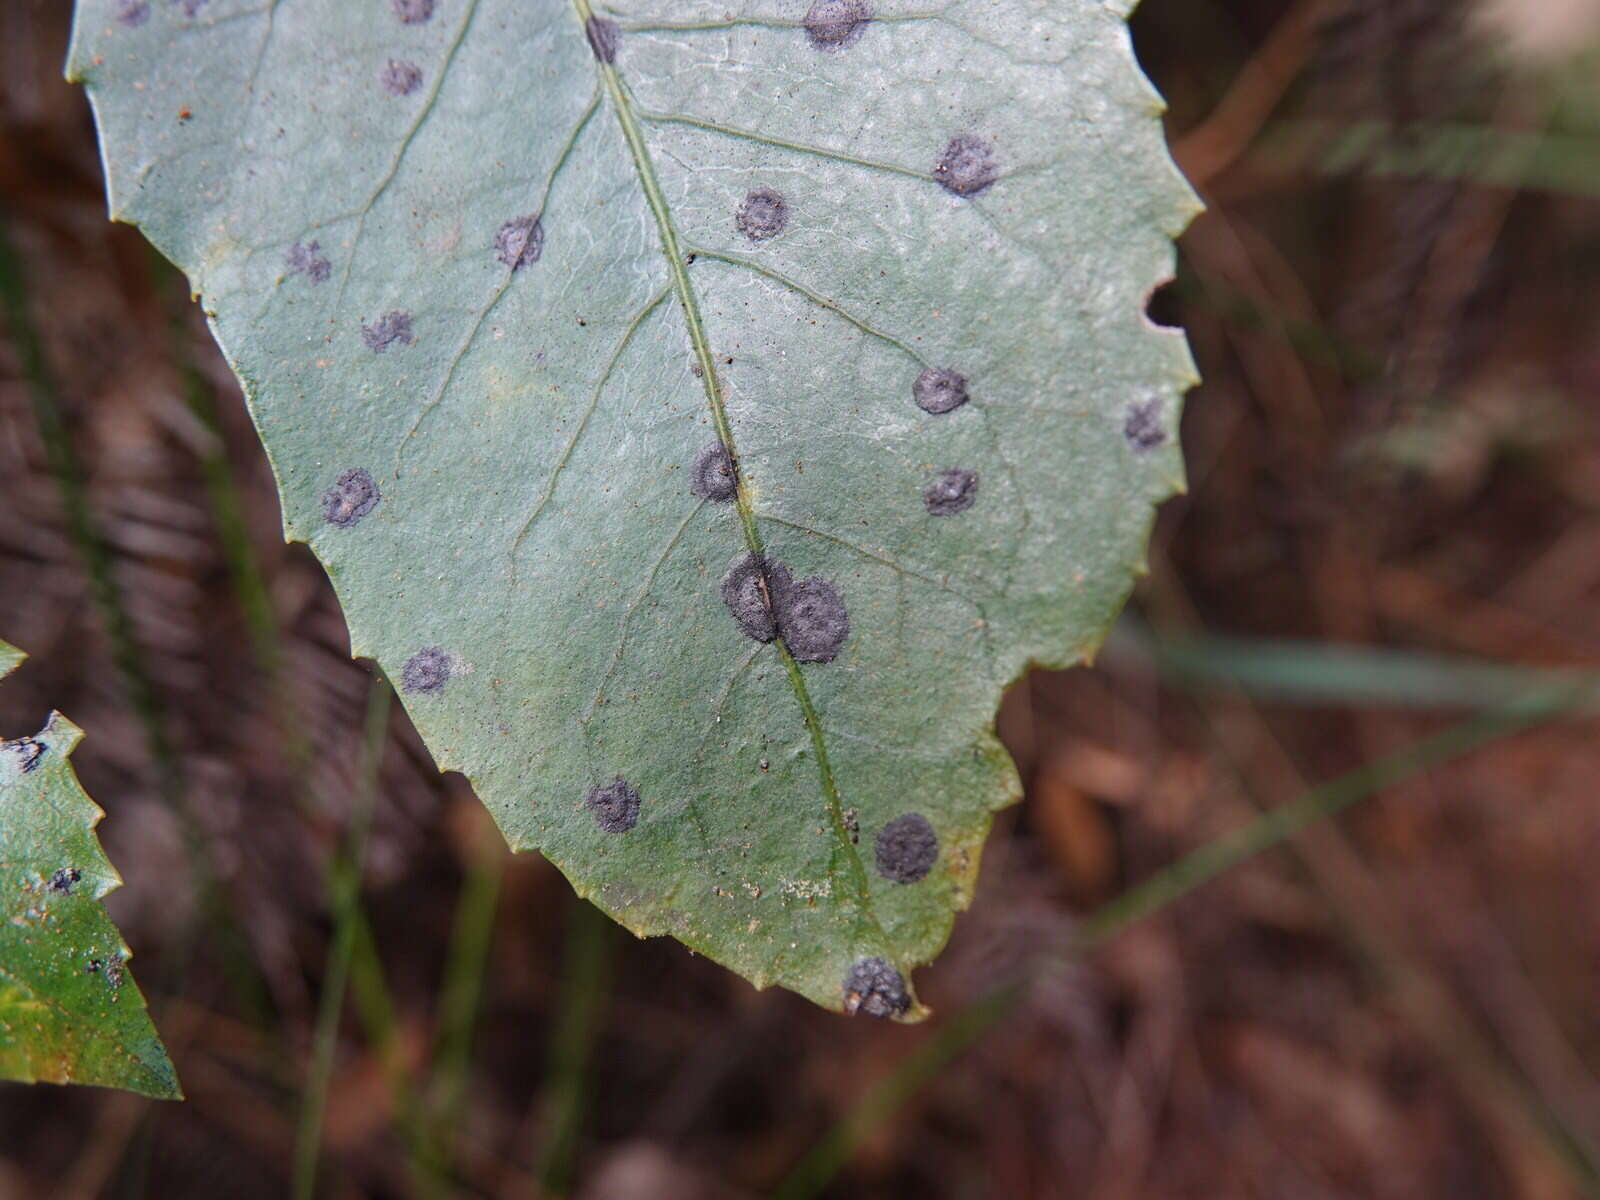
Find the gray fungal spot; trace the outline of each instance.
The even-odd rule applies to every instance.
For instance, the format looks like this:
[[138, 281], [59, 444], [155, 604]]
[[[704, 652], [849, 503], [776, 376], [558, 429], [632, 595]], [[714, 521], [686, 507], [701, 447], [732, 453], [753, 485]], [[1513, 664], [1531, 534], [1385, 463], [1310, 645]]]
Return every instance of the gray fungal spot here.
[[791, 583], [789, 572], [781, 567], [767, 571], [778, 628], [791, 655], [799, 662], [826, 663], [834, 660], [848, 637], [850, 629], [846, 607], [836, 588], [827, 580], [816, 576]]
[[115, 12], [116, 19], [121, 24], [127, 27], [136, 27], [145, 23], [150, 15], [150, 6], [147, 0], [118, 0]]
[[697, 453], [691, 468], [690, 490], [692, 494], [703, 499], [724, 502], [732, 500], [737, 491], [737, 479], [735, 466], [725, 446], [719, 441], [706, 445]]
[[752, 241], [759, 242], [771, 239], [783, 232], [788, 220], [788, 205], [782, 194], [770, 188], [764, 188], [750, 191], [736, 213], [736, 227]]
[[1154, 398], [1131, 405], [1126, 414], [1123, 428], [1124, 436], [1136, 451], [1148, 451], [1160, 446], [1167, 440], [1167, 432], [1161, 423], [1160, 400]]
[[608, 833], [623, 833], [633, 828], [637, 821], [642, 800], [637, 790], [620, 776], [604, 787], [598, 785], [590, 787], [584, 802], [601, 830]]
[[542, 254], [545, 234], [538, 214], [530, 214], [505, 222], [496, 232], [494, 243], [497, 259], [513, 271], [539, 261]]
[[0, 749], [8, 753], [16, 759], [22, 773], [28, 773], [37, 768], [47, 749], [45, 744], [32, 737], [25, 736], [14, 740], [0, 742]]
[[408, 61], [389, 59], [378, 76], [381, 87], [392, 96], [399, 97], [408, 95], [415, 91], [422, 83], [422, 71], [417, 65]]
[[967, 403], [969, 399], [966, 378], [950, 368], [930, 368], [921, 371], [913, 385], [913, 397], [919, 408], [928, 413], [936, 415], [949, 413]]
[[961, 134], [951, 139], [933, 170], [934, 179], [952, 193], [965, 198], [982, 192], [999, 178], [999, 165], [991, 142], [975, 134]]
[[928, 875], [938, 858], [938, 838], [931, 824], [920, 813], [910, 812], [895, 818], [883, 826], [875, 838], [875, 862], [879, 874], [895, 883], [908, 884], [919, 881]]
[[859, 40], [873, 15], [871, 7], [867, 0], [814, 0], [803, 21], [809, 43], [818, 50], [837, 51], [852, 45]]
[[396, 17], [404, 24], [416, 24], [428, 21], [433, 14], [436, 0], [390, 0], [390, 6]]
[[320, 244], [317, 240], [306, 243], [297, 242], [290, 246], [285, 257], [285, 263], [291, 273], [304, 275], [314, 283], [324, 283], [331, 275], [331, 265], [328, 259], [320, 253]]
[[592, 52], [598, 61], [608, 64], [614, 64], [620, 36], [620, 29], [614, 21], [599, 16], [592, 16], [585, 22], [585, 33]]
[[753, 640], [764, 643], [772, 641], [777, 632], [777, 622], [772, 602], [773, 586], [775, 579], [787, 584], [791, 575], [781, 564], [768, 564], [754, 554], [746, 552], [733, 561], [720, 583], [720, 593], [722, 599], [742, 631]]
[[411, 345], [414, 341], [411, 316], [404, 311], [390, 310], [370, 324], [362, 322], [362, 338], [367, 347], [375, 353], [381, 353], [394, 344]]
[[70, 895], [72, 888], [81, 878], [81, 873], [77, 868], [67, 867], [58, 869], [53, 872], [47, 884], [49, 890], [62, 895]]
[[335, 526], [346, 528], [353, 526], [373, 510], [381, 498], [377, 484], [364, 468], [351, 468], [340, 473], [332, 486], [325, 491], [321, 498], [324, 519]]
[[440, 647], [426, 647], [419, 650], [407, 659], [402, 668], [401, 685], [404, 692], [411, 694], [436, 694], [443, 690], [451, 675], [450, 657]]
[[978, 490], [978, 477], [975, 472], [959, 468], [947, 468], [927, 485], [923, 493], [924, 506], [928, 514], [936, 516], [949, 516], [961, 513], [971, 508], [975, 502]]
[[848, 971], [843, 984], [843, 1008], [848, 1015], [863, 1013], [876, 1017], [887, 1017], [904, 1014], [910, 1008], [910, 999], [902, 975], [882, 958], [874, 956], [857, 960]]

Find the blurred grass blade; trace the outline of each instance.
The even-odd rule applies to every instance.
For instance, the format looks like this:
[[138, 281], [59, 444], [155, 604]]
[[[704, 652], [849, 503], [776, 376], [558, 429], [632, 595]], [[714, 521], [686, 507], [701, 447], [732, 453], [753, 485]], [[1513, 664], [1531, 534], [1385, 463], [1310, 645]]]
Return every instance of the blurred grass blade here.
[[[1230, 868], [1289, 839], [1313, 823], [1327, 819], [1387, 787], [1437, 767], [1487, 745], [1550, 720], [1593, 705], [1598, 689], [1591, 683], [1526, 694], [1494, 712], [1464, 722], [1313, 789], [1295, 801], [1257, 817], [1233, 833], [1202, 846], [1105, 905], [1081, 922], [1076, 942], [1085, 952], [1206, 884]], [[952, 1014], [934, 1035], [872, 1089], [801, 1159], [774, 1195], [780, 1200], [808, 1200], [822, 1192], [866, 1138], [890, 1119], [925, 1084], [936, 1077], [1013, 1010], [1026, 987], [1009, 984], [988, 993]], [[1050, 964], [1034, 963], [1034, 971]]]
[[1204, 636], [1173, 638], [1157, 637], [1137, 622], [1125, 619], [1115, 627], [1103, 650], [1105, 662], [1151, 668], [1173, 682], [1192, 687], [1234, 687], [1257, 699], [1308, 705], [1474, 710], [1492, 710], [1535, 697], [1589, 689], [1600, 696], [1600, 673], [1576, 669], [1525, 667], [1405, 650], [1268, 639], [1244, 639]]

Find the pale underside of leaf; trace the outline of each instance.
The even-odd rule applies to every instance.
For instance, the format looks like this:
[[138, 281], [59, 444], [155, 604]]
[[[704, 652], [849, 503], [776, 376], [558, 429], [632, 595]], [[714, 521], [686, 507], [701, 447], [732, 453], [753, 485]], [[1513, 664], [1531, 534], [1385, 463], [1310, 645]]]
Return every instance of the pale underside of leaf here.
[[[0, 1078], [31, 1082], [76, 1083], [121, 1088], [160, 1098], [181, 1098], [176, 1076], [126, 964], [131, 954], [101, 903], [104, 896], [122, 883], [93, 832], [103, 813], [81, 789], [68, 758], [82, 731], [57, 713], [36, 735], [0, 742]], [[20, 652], [0, 641], [0, 680], [23, 659]]]
[[[998, 697], [1029, 663], [1067, 664], [1091, 655], [1140, 569], [1154, 504], [1183, 485], [1176, 426], [1194, 372], [1181, 336], [1144, 316], [1147, 293], [1171, 273], [1172, 240], [1196, 208], [1164, 151], [1157, 98], [1137, 70], [1122, 11], [1094, 0], [210, 0], [191, 15], [166, 3], [130, 24], [116, 0], [83, 0], [70, 68], [91, 88], [116, 216], [136, 223], [188, 273], [242, 382], [283, 491], [286, 535], [311, 543], [340, 592], [356, 652], [388, 671], [441, 767], [463, 771], [516, 848], [539, 848], [581, 891], [639, 934], [669, 933], [763, 985], [774, 981], [830, 1006], [874, 1010], [856, 985], [882, 965], [908, 985], [970, 897], [991, 814], [1018, 794], [1009, 760], [992, 735]], [[772, 641], [755, 641], [723, 600], [723, 581], [746, 554], [769, 567], [755, 594], [782, 593], [835, 621], [817, 636], [777, 596]]]

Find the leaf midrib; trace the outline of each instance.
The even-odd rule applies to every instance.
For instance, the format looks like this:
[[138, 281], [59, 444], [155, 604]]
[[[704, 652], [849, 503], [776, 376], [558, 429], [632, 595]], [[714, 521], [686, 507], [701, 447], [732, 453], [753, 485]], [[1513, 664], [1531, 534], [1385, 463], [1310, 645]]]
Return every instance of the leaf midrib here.
[[[764, 561], [764, 548], [723, 399], [714, 360], [671, 211], [661, 188], [635, 111], [615, 65], [595, 59], [628, 146], [644, 195], [655, 219], [662, 246], [698, 364], [715, 431], [734, 466], [736, 489], [734, 500], [749, 552]], [[861, 919], [869, 923], [882, 945], [888, 942], [872, 910], [866, 872], [846, 823], [842, 802], [827, 753], [822, 727], [799, 666], [779, 633], [774, 641], [812, 742], [817, 761], [820, 782], [835, 842], [830, 876], [842, 858], [851, 876]], [[580, 26], [580, 38], [595, 15], [588, 0], [574, 0]]]

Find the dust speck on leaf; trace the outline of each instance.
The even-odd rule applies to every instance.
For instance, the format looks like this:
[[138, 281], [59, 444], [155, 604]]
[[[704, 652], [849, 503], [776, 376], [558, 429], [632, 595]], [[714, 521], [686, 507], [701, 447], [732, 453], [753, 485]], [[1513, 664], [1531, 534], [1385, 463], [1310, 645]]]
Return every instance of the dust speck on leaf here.
[[538, 262], [542, 254], [545, 235], [540, 217], [536, 214], [528, 214], [505, 222], [496, 232], [494, 243], [497, 258], [501, 263], [515, 271], [522, 267]]
[[732, 562], [720, 583], [720, 595], [741, 630], [753, 640], [764, 643], [772, 641], [778, 630], [772, 602], [772, 578], [779, 573], [786, 582], [789, 572], [779, 564], [769, 564], [747, 551]]
[[81, 872], [75, 867], [64, 867], [53, 872], [47, 884], [48, 889], [62, 895], [70, 895], [72, 888], [81, 878]]
[[362, 322], [362, 338], [367, 347], [375, 353], [381, 353], [394, 344], [411, 345], [414, 340], [411, 316], [404, 311], [390, 310], [371, 323]]
[[145, 23], [150, 15], [150, 6], [147, 0], [118, 0], [115, 12], [116, 20], [121, 24], [128, 27], [136, 27]]
[[435, 0], [390, 0], [390, 6], [395, 16], [404, 24], [416, 24], [428, 21], [434, 13]]
[[768, 571], [778, 629], [789, 652], [798, 662], [827, 663], [835, 659], [849, 635], [850, 625], [844, 603], [834, 584], [816, 575], [797, 582], [791, 582], [788, 570], [784, 570], [781, 577], [774, 571]]
[[345, 528], [355, 525], [377, 505], [381, 498], [376, 482], [366, 470], [361, 468], [351, 468], [339, 473], [332, 486], [325, 490], [321, 498], [324, 519], [333, 525]]
[[880, 957], [872, 956], [857, 960], [848, 971], [843, 984], [843, 1009], [849, 1015], [864, 1013], [878, 1018], [904, 1014], [910, 1008], [910, 999], [901, 973]]
[[835, 51], [843, 49], [858, 41], [873, 16], [871, 5], [865, 0], [814, 0], [806, 14], [803, 24], [810, 44], [820, 50]]
[[882, 827], [876, 837], [874, 846], [876, 867], [880, 875], [896, 883], [905, 884], [915, 883], [928, 875], [938, 858], [938, 837], [929, 821], [919, 813], [911, 812], [895, 818]]
[[736, 226], [750, 240], [758, 242], [771, 239], [783, 232], [788, 220], [788, 205], [781, 193], [769, 188], [763, 188], [750, 191], [736, 212]]
[[440, 647], [425, 647], [410, 656], [403, 665], [401, 679], [402, 690], [409, 694], [436, 694], [443, 690], [451, 675], [451, 665], [449, 655]]
[[691, 467], [690, 490], [692, 494], [703, 499], [722, 502], [731, 500], [737, 492], [736, 470], [731, 457], [723, 444], [719, 441], [707, 445], [698, 452]]
[[598, 16], [592, 16], [585, 22], [585, 33], [592, 52], [598, 61], [608, 64], [614, 64], [620, 37], [620, 29], [614, 21]]
[[920, 372], [913, 384], [913, 397], [919, 408], [928, 413], [938, 415], [949, 413], [967, 403], [969, 399], [966, 377], [951, 369], [929, 367]]
[[1126, 412], [1123, 428], [1124, 436], [1134, 449], [1144, 451], [1155, 449], [1166, 441], [1167, 433], [1161, 422], [1160, 400], [1153, 398], [1146, 401], [1134, 403]]
[[608, 833], [622, 833], [631, 829], [637, 823], [641, 802], [639, 791], [620, 776], [605, 786], [591, 786], [585, 798], [585, 807], [589, 809], [600, 829]]
[[319, 241], [312, 241], [307, 243], [297, 242], [290, 246], [285, 256], [285, 263], [291, 273], [304, 275], [314, 283], [324, 283], [331, 275], [331, 265], [328, 259], [321, 254]]
[[379, 81], [384, 91], [393, 96], [399, 97], [408, 95], [415, 91], [422, 83], [422, 71], [417, 65], [408, 61], [389, 59], [386, 64], [379, 73]]
[[14, 757], [18, 763], [21, 772], [28, 773], [37, 768], [46, 752], [45, 744], [32, 737], [25, 736], [14, 740], [0, 741], [0, 750]]
[[964, 197], [976, 195], [990, 186], [999, 178], [1000, 168], [991, 142], [975, 134], [961, 134], [951, 139], [934, 168], [933, 173], [934, 179], [952, 193]]
[[978, 477], [976, 472], [953, 467], [944, 470], [925, 487], [923, 494], [924, 505], [928, 514], [936, 516], [949, 516], [961, 513], [971, 508], [975, 502], [978, 490]]

